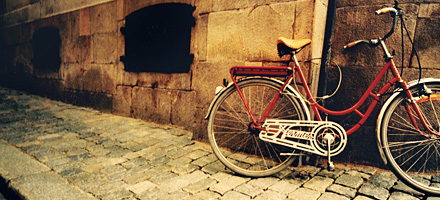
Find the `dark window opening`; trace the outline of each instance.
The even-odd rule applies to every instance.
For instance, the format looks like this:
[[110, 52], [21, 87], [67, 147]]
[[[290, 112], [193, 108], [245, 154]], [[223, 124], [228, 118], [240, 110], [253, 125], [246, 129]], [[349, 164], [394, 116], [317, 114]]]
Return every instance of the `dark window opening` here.
[[46, 70], [52, 70], [57, 71], [60, 67], [61, 62], [60, 53], [60, 47], [61, 39], [59, 33], [59, 29], [55, 27], [45, 27], [34, 32], [31, 42], [33, 51], [33, 57], [32, 62], [35, 69]]
[[187, 4], [174, 3], [160, 4], [147, 7], [134, 12], [127, 16], [125, 28], [120, 28], [125, 38], [125, 55], [120, 58], [124, 63], [126, 71], [137, 72], [183, 73], [189, 72], [194, 57], [190, 52], [191, 29], [195, 24], [195, 20], [192, 14], [195, 9], [193, 6]]

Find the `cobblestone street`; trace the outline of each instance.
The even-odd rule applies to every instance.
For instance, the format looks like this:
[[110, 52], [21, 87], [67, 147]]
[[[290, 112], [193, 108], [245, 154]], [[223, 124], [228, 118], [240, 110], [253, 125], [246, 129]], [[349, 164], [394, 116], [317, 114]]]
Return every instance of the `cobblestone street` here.
[[105, 200], [119, 199], [248, 199], [343, 200], [347, 199], [363, 200], [374, 199], [407, 200], [426, 199], [431, 200], [440, 199], [436, 197], [428, 197], [409, 188], [398, 180], [390, 171], [364, 166], [348, 166], [337, 164], [335, 171], [330, 172], [322, 168], [307, 166], [285, 170], [273, 177], [259, 178], [248, 178], [234, 175], [221, 164], [212, 152], [209, 145], [192, 140], [192, 134], [175, 127], [146, 122], [141, 120], [111, 115], [87, 108], [83, 108], [0, 87], [0, 174], [10, 187], [26, 199], [101, 199]]

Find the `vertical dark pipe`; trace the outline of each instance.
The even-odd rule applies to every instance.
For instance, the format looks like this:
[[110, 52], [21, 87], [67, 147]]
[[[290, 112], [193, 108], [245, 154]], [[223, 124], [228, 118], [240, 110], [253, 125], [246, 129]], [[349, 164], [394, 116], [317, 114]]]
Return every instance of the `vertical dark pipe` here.
[[328, 70], [330, 64], [331, 50], [331, 45], [332, 47], [331, 41], [333, 34], [334, 30], [334, 26], [336, 11], [337, 0], [329, 0], [328, 10], [327, 15], [325, 31], [324, 42], [322, 54], [322, 58], [320, 70], [320, 73], [318, 89], [318, 96], [322, 96], [326, 95]]

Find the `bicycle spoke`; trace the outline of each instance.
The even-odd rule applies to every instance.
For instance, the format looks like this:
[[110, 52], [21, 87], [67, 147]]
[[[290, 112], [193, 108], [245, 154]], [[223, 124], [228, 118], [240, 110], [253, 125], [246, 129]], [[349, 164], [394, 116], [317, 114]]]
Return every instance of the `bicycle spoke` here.
[[437, 123], [437, 125], [439, 128], [439, 130], [435, 130], [439, 132], [440, 132], [440, 121], [438, 116], [437, 111], [435, 108], [431, 98], [430, 97], [429, 103], [430, 101], [431, 107], [435, 115]]
[[415, 154], [414, 155], [414, 156], [418, 154], [420, 152], [425, 148], [427, 149], [417, 158], [417, 160], [407, 169], [406, 173], [407, 173], [413, 168], [416, 163], [417, 165], [417, 163], [423, 156], [424, 155], [429, 151], [430, 146], [425, 146], [425, 147], [421, 149]]

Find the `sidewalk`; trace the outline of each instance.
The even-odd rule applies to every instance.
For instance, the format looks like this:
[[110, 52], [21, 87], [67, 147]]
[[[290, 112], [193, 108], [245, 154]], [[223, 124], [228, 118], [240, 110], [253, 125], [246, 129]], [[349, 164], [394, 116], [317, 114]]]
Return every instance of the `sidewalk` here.
[[[234, 175], [222, 165], [212, 153], [209, 145], [191, 140], [191, 133], [170, 126], [160, 125], [139, 120], [102, 113], [91, 109], [74, 106], [21, 92], [0, 87], [0, 176], [7, 181], [9, 187], [25, 199], [38, 200], [77, 199], [149, 199], [273, 199], [338, 200], [353, 199], [357, 200], [380, 199], [423, 199], [424, 195], [412, 190], [399, 182], [391, 172], [364, 166], [349, 167], [339, 164], [334, 172], [330, 172], [325, 169], [307, 166], [286, 170], [273, 177], [261, 178], [248, 178]], [[429, 200], [440, 199], [429, 197]]]

